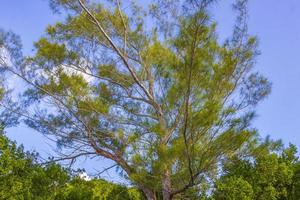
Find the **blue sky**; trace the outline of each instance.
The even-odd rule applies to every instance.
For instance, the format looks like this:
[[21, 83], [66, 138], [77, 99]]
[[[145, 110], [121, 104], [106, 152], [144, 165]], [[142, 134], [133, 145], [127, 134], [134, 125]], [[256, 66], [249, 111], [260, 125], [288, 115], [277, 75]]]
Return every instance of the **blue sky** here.
[[[253, 123], [253, 126], [257, 128], [262, 136], [270, 135], [273, 139], [282, 139], [286, 144], [290, 142], [300, 147], [300, 131], [298, 123], [300, 124], [300, 37], [300, 0], [249, 0], [250, 4], [249, 33], [259, 36], [261, 55], [257, 61], [256, 69], [267, 77], [273, 84], [273, 89], [271, 95], [262, 103], [258, 106], [257, 111], [258, 116]], [[54, 15], [49, 8], [46, 0], [8, 0], [1, 2], [0, 13], [0, 27], [9, 30], [13, 31], [21, 36], [24, 48], [24, 53], [27, 54], [31, 52], [33, 43], [42, 35], [47, 25], [59, 20], [60, 16]], [[49, 148], [50, 142], [45, 140], [43, 136], [28, 129], [22, 126], [8, 130], [8, 136], [19, 143], [23, 143], [26, 149], [39, 151], [43, 155], [50, 153]], [[224, 5], [220, 2], [215, 9], [214, 18], [219, 21], [219, 30], [221, 38], [229, 35], [232, 27], [232, 16], [229, 4]], [[97, 162], [83, 162], [78, 163], [78, 167], [87, 167], [88, 171], [92, 171], [96, 168], [100, 171], [109, 162], [101, 160]]]

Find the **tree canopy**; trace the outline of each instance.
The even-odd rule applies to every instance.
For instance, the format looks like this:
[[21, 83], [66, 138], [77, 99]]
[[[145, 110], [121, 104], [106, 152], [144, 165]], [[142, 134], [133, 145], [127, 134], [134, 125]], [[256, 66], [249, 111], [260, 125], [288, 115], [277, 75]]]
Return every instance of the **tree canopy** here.
[[[217, 24], [209, 14], [209, 8], [215, 1], [211, 0], [157, 1], [150, 2], [147, 9], [134, 2], [107, 1], [99, 2], [80, 0], [49, 0], [53, 10], [64, 14], [65, 19], [47, 27], [45, 35], [36, 42], [34, 56], [22, 57], [19, 40], [14, 34], [1, 31], [0, 37], [1, 55], [0, 69], [23, 79], [28, 85], [22, 97], [22, 117], [28, 126], [55, 139], [62, 151], [65, 159], [73, 160], [82, 156], [99, 156], [112, 160], [123, 172], [124, 177], [128, 179], [150, 199], [162, 198], [166, 200], [178, 197], [210, 182], [217, 175], [222, 162], [235, 156], [239, 151], [257, 132], [250, 125], [255, 114], [254, 107], [268, 95], [271, 89], [267, 79], [254, 70], [255, 59], [259, 52], [257, 48], [257, 39], [247, 33], [247, 0], [237, 0], [233, 7], [237, 16], [232, 36], [225, 41], [219, 41], [217, 29]], [[240, 177], [230, 177], [217, 185], [221, 193], [242, 186], [244, 193], [229, 192], [236, 198], [249, 198], [257, 193], [248, 181]]]
[[[54, 135], [61, 147], [73, 152], [68, 157], [73, 158], [86, 155], [98, 155], [115, 161], [125, 172], [126, 176], [144, 192], [149, 199], [155, 199], [156, 193], [162, 193], [164, 199], [169, 199], [200, 183], [214, 171], [222, 158], [232, 155], [254, 133], [248, 127], [253, 115], [253, 107], [268, 94], [270, 89], [268, 81], [257, 73], [251, 73], [257, 51], [257, 42], [255, 38], [248, 36], [244, 19], [246, 15], [246, 1], [237, 1], [235, 8], [238, 12], [237, 23], [232, 37], [223, 44], [218, 41], [215, 24], [206, 11], [213, 1], [187, 1], [178, 6], [173, 2], [166, 3], [159, 1], [150, 5], [149, 10], [144, 10], [136, 5], [130, 5], [131, 12], [123, 12], [121, 2], [91, 3], [83, 1], [65, 1], [55, 0], [50, 3], [55, 10], [67, 13], [67, 19], [47, 28], [47, 35], [35, 43], [36, 52], [34, 56], [25, 59], [17, 71], [3, 60], [3, 65], [5, 69], [21, 77], [31, 86], [25, 93], [26, 105], [37, 104], [36, 113], [25, 120], [29, 126], [45, 134]], [[153, 25], [149, 29], [145, 23], [147, 17], [153, 18]], [[5, 45], [7, 51], [14, 54], [14, 46]], [[165, 11], [172, 9], [172, 16]], [[171, 18], [168, 22], [162, 19]]]
[[238, 155], [224, 162], [224, 172], [220, 178], [216, 182], [216, 190], [213, 192], [216, 199], [232, 200], [239, 199], [278, 200], [276, 199], [285, 200], [295, 200], [300, 198], [299, 193], [300, 188], [299, 179], [299, 157], [296, 156], [297, 150], [295, 146], [290, 144], [288, 148], [283, 148], [283, 147], [280, 141], [271, 141], [268, 137], [266, 140], [261, 143], [252, 144], [248, 150], [248, 154]]

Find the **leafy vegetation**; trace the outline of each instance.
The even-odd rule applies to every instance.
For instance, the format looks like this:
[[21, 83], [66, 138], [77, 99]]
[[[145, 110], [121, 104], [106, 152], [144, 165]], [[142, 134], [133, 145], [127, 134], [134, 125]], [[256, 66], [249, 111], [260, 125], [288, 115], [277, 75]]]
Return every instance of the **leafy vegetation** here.
[[26, 152], [1, 134], [0, 163], [0, 197], [6, 199], [140, 199], [145, 198], [149, 200], [192, 199], [248, 200], [252, 199], [267, 200], [290, 200], [299, 199], [300, 169], [295, 146], [291, 145], [285, 150], [280, 143], [267, 140], [259, 143], [256, 131], [250, 124], [255, 115], [255, 106], [270, 94], [271, 85], [267, 79], [254, 70], [255, 59], [259, 53], [257, 39], [247, 33], [247, 0], [236, 0], [233, 7], [237, 16], [232, 36], [223, 42], [218, 38], [217, 23], [211, 18], [209, 10], [215, 0], [152, 1], [147, 9], [133, 2], [125, 2], [108, 0], [103, 3], [80, 0], [50, 0], [51, 8], [56, 12], [64, 12], [65, 19], [47, 27], [45, 35], [35, 43], [33, 55], [22, 57], [20, 39], [13, 33], [0, 30], [0, 68], [4, 75], [9, 73], [23, 80], [24, 86], [20, 99], [16, 104], [9, 96], [9, 90], [3, 86], [0, 92], [2, 108], [0, 118], [3, 127], [14, 126], [20, 121], [39, 132], [48, 136], [56, 141], [64, 156], [56, 160], [67, 159], [74, 161], [77, 157], [90, 156], [97, 156], [111, 160], [122, 170], [123, 177], [129, 180], [134, 188], [129, 188], [97, 179], [86, 181], [71, 175], [69, 171], [57, 164], [41, 165], [37, 163], [37, 154]]
[[235, 156], [224, 162], [224, 173], [216, 182], [215, 199], [247, 199], [270, 200], [295, 200], [300, 198], [299, 193], [300, 188], [299, 179], [299, 159], [296, 155], [297, 151], [295, 146], [291, 145], [287, 148], [283, 148], [282, 144], [278, 141], [277, 142], [271, 141], [267, 138], [263, 143], [257, 144], [247, 150], [247, 154], [244, 153], [243, 156]]
[[[298, 200], [300, 196], [300, 162], [296, 154], [296, 150], [295, 146], [291, 145], [287, 148], [283, 148], [282, 144], [278, 141], [271, 141], [267, 138], [264, 142], [260, 142], [252, 140], [252, 144], [248, 143], [247, 152], [242, 152], [238, 155], [223, 161], [223, 168], [222, 175], [213, 179], [213, 182], [201, 185], [201, 188], [193, 188], [180, 195], [178, 195], [173, 199], [191, 199], [214, 200], [251, 200], [255, 199], [262, 200]], [[85, 180], [56, 164], [41, 165], [37, 163], [37, 153], [24, 152], [23, 146], [17, 146], [15, 142], [11, 142], [2, 132], [0, 138], [0, 199], [12, 199], [63, 200], [84, 200], [88, 199], [107, 200], [143, 200], [144, 196], [137, 188], [124, 186], [107, 182], [107, 181], [100, 179]]]
[[[108, 1], [102, 4], [96, 2], [65, 0], [50, 0], [51, 4], [55, 11], [65, 12], [66, 19], [48, 27], [45, 36], [35, 43], [35, 55], [24, 58], [21, 66], [11, 66], [7, 63], [3, 64], [4, 69], [20, 77], [28, 83], [28, 89], [23, 96], [26, 106], [34, 106], [35, 110], [27, 109], [25, 121], [28, 126], [55, 139], [68, 159], [82, 156], [100, 156], [114, 161], [123, 171], [124, 176], [140, 189], [150, 200], [160, 196], [167, 200], [203, 183], [203, 179], [211, 179], [222, 158], [232, 156], [256, 132], [249, 126], [254, 114], [254, 107], [271, 92], [268, 80], [253, 70], [255, 59], [258, 53], [256, 38], [248, 35], [245, 20], [247, 13], [246, 0], [239, 0], [233, 5], [238, 16], [232, 37], [222, 44], [217, 37], [216, 24], [210, 16], [208, 10], [213, 1], [186, 0], [179, 3], [175, 1], [153, 1], [146, 10], [136, 4], [129, 4], [125, 12], [120, 1]], [[154, 21], [149, 28], [145, 22], [148, 18]]]
[[24, 151], [22, 146], [17, 146], [15, 142], [11, 142], [2, 132], [0, 135], [0, 199], [13, 200], [20, 199], [29, 200], [33, 199], [40, 200], [84, 200], [88, 199], [107, 200], [138, 200], [143, 199], [142, 194], [137, 189], [131, 188], [116, 184], [110, 183], [101, 179], [95, 179], [88, 181], [82, 179], [77, 176], [71, 176], [71, 173], [57, 164], [50, 164], [42, 166], [36, 162], [37, 154]]

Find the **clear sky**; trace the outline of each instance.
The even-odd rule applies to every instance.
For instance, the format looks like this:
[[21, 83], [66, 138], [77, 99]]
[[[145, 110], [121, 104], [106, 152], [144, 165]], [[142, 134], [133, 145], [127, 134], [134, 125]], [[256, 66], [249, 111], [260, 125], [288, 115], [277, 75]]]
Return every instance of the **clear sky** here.
[[[273, 84], [273, 89], [271, 95], [262, 103], [258, 106], [257, 111], [258, 117], [253, 121], [253, 126], [257, 128], [262, 136], [270, 135], [273, 139], [282, 139], [287, 144], [290, 142], [300, 147], [300, 65], [300, 0], [249, 0], [250, 4], [249, 32], [259, 37], [261, 54], [257, 61], [256, 69], [267, 77]], [[0, 27], [7, 30], [11, 30], [20, 35], [22, 39], [24, 53], [27, 54], [31, 52], [33, 42], [37, 40], [43, 33], [47, 24], [56, 22], [60, 17], [53, 14], [49, 8], [47, 0], [0, 0], [1, 4], [0, 11]], [[22, 126], [17, 128], [8, 129], [8, 136], [21, 144], [22, 142], [27, 150], [36, 150], [45, 155], [50, 152], [48, 143], [43, 136]], [[221, 38], [229, 35], [232, 27], [232, 17], [229, 4], [224, 5], [219, 3], [214, 14], [215, 19], [219, 21], [219, 30]], [[96, 167], [99, 171], [109, 163], [102, 161], [92, 164], [89, 162], [80, 162], [78, 166], [83, 167], [87, 167], [88, 171], [93, 171]], [[229, 0], [223, 0], [225, 3]]]

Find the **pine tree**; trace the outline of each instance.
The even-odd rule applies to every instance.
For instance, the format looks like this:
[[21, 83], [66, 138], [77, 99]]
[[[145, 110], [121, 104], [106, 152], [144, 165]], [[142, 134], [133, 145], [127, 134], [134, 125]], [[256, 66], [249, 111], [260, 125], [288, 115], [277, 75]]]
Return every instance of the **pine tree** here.
[[80, 0], [50, 0], [51, 6], [54, 11], [63, 13], [66, 19], [48, 27], [45, 36], [35, 43], [35, 55], [24, 59], [22, 64], [10, 68], [7, 63], [2, 65], [5, 69], [22, 78], [30, 86], [24, 95], [24, 105], [29, 106], [26, 122], [29, 126], [56, 139], [66, 158], [73, 160], [81, 156], [99, 156], [112, 160], [124, 171], [124, 175], [143, 192], [148, 199], [156, 199], [161, 197], [165, 200], [175, 198], [189, 189], [196, 189], [216, 172], [222, 158], [233, 155], [254, 133], [249, 126], [254, 115], [254, 108], [270, 91], [270, 83], [258, 73], [253, 71], [254, 60], [258, 54], [256, 38], [248, 35], [246, 22], [247, 14], [246, 0], [238, 0], [233, 7], [237, 14], [237, 20], [231, 38], [222, 43], [217, 36], [216, 24], [209, 15], [209, 8], [215, 0], [153, 1], [147, 10], [133, 2], [105, 1], [104, 4]]

